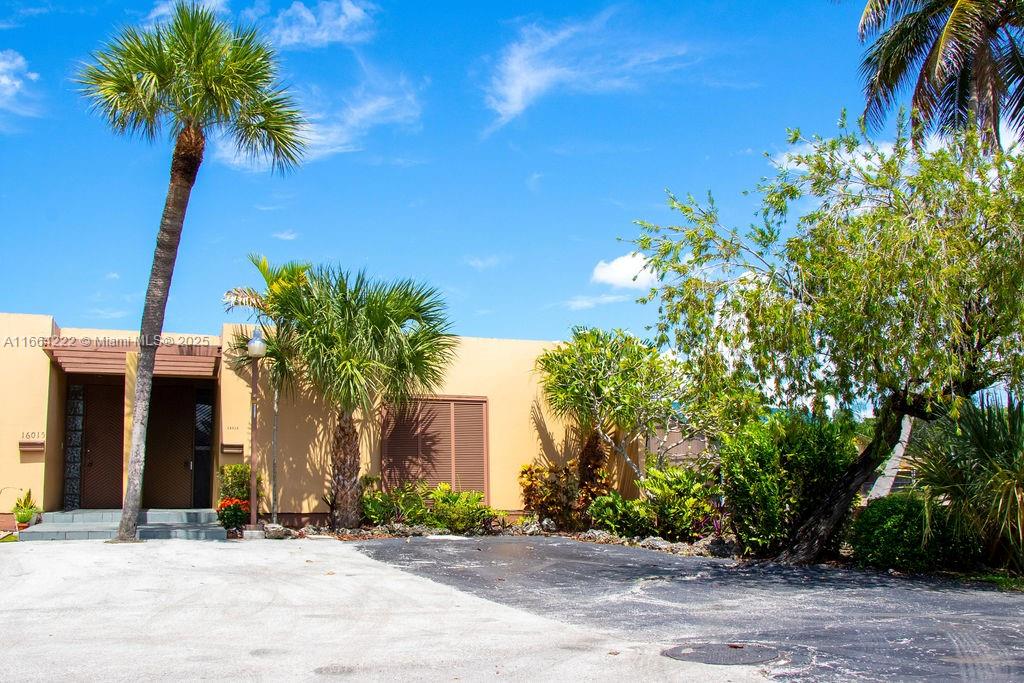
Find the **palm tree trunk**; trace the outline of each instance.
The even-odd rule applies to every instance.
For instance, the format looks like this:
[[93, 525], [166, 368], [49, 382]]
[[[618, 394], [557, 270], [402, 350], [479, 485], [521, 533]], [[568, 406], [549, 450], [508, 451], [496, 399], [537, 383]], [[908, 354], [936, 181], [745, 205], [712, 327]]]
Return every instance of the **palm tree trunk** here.
[[122, 541], [136, 541], [145, 461], [145, 446], [156, 353], [162, 331], [166, 305], [188, 202], [203, 156], [205, 142], [202, 132], [191, 127], [184, 130], [178, 135], [172, 159], [170, 181], [157, 238], [140, 330], [138, 365], [135, 386], [127, 486], [117, 540]]
[[892, 400], [882, 404], [878, 415], [872, 440], [859, 457], [847, 470], [823, 504], [803, 522], [787, 548], [780, 553], [776, 560], [787, 564], [805, 564], [813, 562], [820, 556], [846, 516], [855, 497], [864, 484], [885, 460], [899, 441], [902, 427], [903, 413], [893, 408]]
[[358, 481], [360, 466], [359, 436], [354, 423], [353, 415], [350, 411], [339, 410], [335, 422], [331, 451], [332, 473], [332, 488], [335, 500], [335, 506], [331, 522], [334, 529], [357, 527], [361, 520], [358, 495]]

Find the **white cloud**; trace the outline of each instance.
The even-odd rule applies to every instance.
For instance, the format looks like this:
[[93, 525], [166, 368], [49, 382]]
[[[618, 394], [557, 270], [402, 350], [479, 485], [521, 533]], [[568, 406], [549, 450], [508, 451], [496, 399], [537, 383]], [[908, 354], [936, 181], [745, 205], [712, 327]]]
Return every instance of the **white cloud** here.
[[494, 255], [482, 256], [469, 256], [464, 259], [465, 264], [478, 271], [483, 271], [497, 266], [500, 262], [499, 256]]
[[[171, 17], [174, 7], [180, 0], [158, 0], [148, 15], [147, 20], [151, 23], [163, 21]], [[198, 4], [218, 13], [224, 13], [229, 11], [229, 5], [228, 0], [198, 0]]]
[[601, 305], [623, 302], [630, 298], [624, 295], [608, 294], [601, 294], [592, 296], [583, 295], [572, 297], [564, 302], [564, 306], [571, 310], [585, 310], [594, 308]]
[[312, 10], [299, 0], [295, 0], [291, 5], [276, 16], [270, 32], [271, 40], [281, 48], [303, 48], [322, 47], [333, 43], [354, 44], [367, 41], [373, 34], [373, 21], [371, 16], [374, 6], [366, 2], [355, 0], [342, 0], [338, 1], [320, 0]]
[[543, 174], [539, 172], [534, 172], [528, 176], [525, 182], [527, 187], [530, 191], [535, 193], [539, 191], [540, 187], [540, 182], [543, 177]]
[[[341, 153], [357, 152], [363, 149], [364, 138], [375, 128], [388, 125], [413, 126], [419, 121], [421, 113], [418, 90], [403, 77], [388, 82], [376, 75], [368, 75], [367, 79], [347, 97], [337, 103], [316, 90], [312, 90], [306, 99], [307, 121], [300, 133], [307, 143], [305, 161], [311, 161]], [[239, 152], [229, 139], [221, 138], [214, 141], [214, 159], [238, 169], [260, 172], [269, 170], [267, 159], [253, 159]]]
[[30, 101], [30, 94], [27, 90], [29, 84], [38, 80], [40, 75], [29, 70], [27, 60], [18, 52], [10, 49], [0, 50], [0, 110], [23, 116], [31, 116], [36, 114], [36, 109]]
[[619, 288], [648, 289], [656, 284], [656, 276], [647, 266], [647, 260], [641, 253], [633, 252], [616, 258], [609, 262], [602, 260], [595, 265], [591, 278], [591, 282], [606, 284]]
[[104, 277], [105, 280], [120, 280], [120, 274], [112, 271], [105, 274]]
[[86, 313], [92, 318], [107, 320], [117, 319], [126, 317], [129, 313], [127, 311], [119, 309], [103, 308], [93, 308]]
[[687, 65], [683, 58], [688, 52], [686, 46], [679, 44], [660, 44], [647, 37], [634, 36], [608, 27], [613, 11], [607, 10], [590, 19], [568, 23], [556, 29], [546, 28], [534, 23], [523, 26], [518, 37], [502, 51], [494, 74], [485, 90], [485, 104], [498, 115], [489, 132], [499, 128], [517, 117], [543, 95], [558, 88], [572, 92], [605, 92], [635, 87], [653, 75], [675, 71]]
[[270, 4], [269, 0], [256, 0], [253, 4], [240, 12], [240, 18], [246, 22], [252, 23], [257, 21], [270, 13]]
[[300, 234], [295, 231], [290, 229], [287, 229], [282, 231], [271, 234], [274, 238], [285, 241], [292, 241], [298, 238]]

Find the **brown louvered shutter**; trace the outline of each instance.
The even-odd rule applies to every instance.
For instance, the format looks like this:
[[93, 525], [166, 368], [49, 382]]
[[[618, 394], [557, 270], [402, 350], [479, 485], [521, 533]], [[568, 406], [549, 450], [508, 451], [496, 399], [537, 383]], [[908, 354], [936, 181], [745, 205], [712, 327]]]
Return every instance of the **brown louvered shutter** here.
[[481, 401], [453, 401], [454, 462], [455, 480], [452, 487], [458, 490], [486, 491], [485, 404]]
[[407, 482], [424, 481], [433, 486], [444, 481], [450, 483], [455, 490], [477, 490], [487, 493], [487, 451], [486, 402], [478, 399], [423, 399], [412, 403], [390, 416], [386, 424], [382, 447], [382, 473], [385, 485], [391, 487]]

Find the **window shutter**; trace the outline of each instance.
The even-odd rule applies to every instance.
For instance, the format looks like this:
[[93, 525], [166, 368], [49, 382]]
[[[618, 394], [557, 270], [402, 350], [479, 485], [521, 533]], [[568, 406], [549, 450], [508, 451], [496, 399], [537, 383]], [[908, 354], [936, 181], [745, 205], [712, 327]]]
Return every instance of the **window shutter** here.
[[486, 402], [478, 399], [423, 399], [412, 403], [390, 416], [386, 424], [382, 447], [382, 476], [386, 486], [393, 487], [406, 482], [424, 481], [433, 487], [442, 482], [449, 482], [455, 490], [475, 490], [487, 492], [487, 451]]

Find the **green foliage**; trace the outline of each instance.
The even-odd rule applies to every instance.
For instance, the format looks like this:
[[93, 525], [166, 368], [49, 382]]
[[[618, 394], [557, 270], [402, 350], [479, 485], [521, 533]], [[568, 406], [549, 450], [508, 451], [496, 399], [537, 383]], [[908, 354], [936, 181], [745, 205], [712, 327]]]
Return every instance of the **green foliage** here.
[[460, 534], [481, 533], [490, 530], [491, 526], [502, 517], [498, 512], [483, 504], [484, 494], [478, 491], [454, 491], [449, 483], [441, 483], [432, 488], [424, 483], [416, 484], [407, 483], [387, 491], [371, 488], [364, 489], [360, 499], [364, 517], [375, 525], [397, 524], [420, 525], [447, 530]]
[[670, 541], [690, 542], [713, 532], [716, 513], [713, 501], [720, 493], [712, 469], [705, 466], [683, 467], [649, 468], [647, 477], [640, 483], [641, 495], [637, 500], [626, 500], [616, 490], [595, 499], [589, 510], [595, 525], [622, 536], [639, 536], [656, 535]]
[[[16, 498], [12, 511], [19, 522], [24, 523], [28, 521], [35, 515], [43, 511], [33, 498], [31, 489], [27, 489], [23, 495]], [[28, 517], [25, 519], [18, 518], [19, 514]]]
[[220, 499], [217, 506], [217, 515], [220, 522], [225, 529], [232, 530], [236, 530], [240, 529], [250, 521], [250, 509], [249, 500], [230, 497]]
[[82, 66], [77, 78], [92, 106], [117, 133], [153, 139], [168, 128], [173, 136], [187, 130], [202, 137], [220, 134], [245, 156], [268, 160], [276, 169], [287, 169], [299, 163], [306, 145], [302, 137], [303, 116], [278, 78], [278, 64], [272, 45], [261, 39], [254, 28], [234, 28], [198, 3], [178, 2], [169, 20], [142, 29], [125, 28]]
[[860, 565], [882, 569], [894, 569], [907, 572], [926, 572], [969, 565], [978, 555], [978, 544], [969, 540], [960, 541], [948, 521], [943, 510], [934, 510], [929, 514], [925, 500], [915, 493], [897, 493], [872, 501], [853, 523], [849, 538], [854, 558]]
[[857, 456], [852, 422], [842, 418], [834, 420], [815, 418], [796, 412], [777, 413], [766, 420], [749, 424], [736, 434], [725, 438], [720, 448], [726, 505], [732, 527], [745, 553], [760, 556], [777, 551], [786, 544], [803, 521], [818, 508], [829, 494], [832, 486]]
[[[219, 484], [218, 489], [219, 498], [234, 498], [242, 500], [250, 500], [250, 480], [251, 472], [249, 464], [240, 464], [224, 465], [219, 468], [218, 473]], [[257, 485], [257, 493], [259, 493], [261, 482], [258, 478]]]
[[373, 524], [380, 525], [399, 523], [414, 525], [429, 524], [431, 516], [423, 495], [422, 487], [410, 483], [406, 483], [387, 491], [370, 489], [365, 490], [360, 498], [364, 516]]
[[483, 504], [484, 494], [478, 491], [466, 491], [454, 492], [449, 483], [440, 483], [433, 489], [428, 491], [426, 495], [432, 504], [430, 514], [435, 526], [447, 529], [456, 534], [477, 533], [485, 530], [495, 515], [494, 511]]
[[652, 512], [641, 499], [625, 499], [616, 491], [611, 491], [607, 495], [596, 498], [590, 507], [589, 512], [596, 526], [607, 530], [621, 537], [644, 537], [656, 534]]
[[969, 403], [963, 406], [957, 419], [945, 418], [917, 429], [908, 449], [909, 462], [916, 472], [917, 484], [933, 508], [948, 512], [951, 523], [958, 533], [979, 538], [987, 550], [989, 563], [1024, 572], [1024, 403], [1010, 395], [1003, 406], [984, 396], [979, 404]]
[[574, 462], [564, 466], [550, 466], [538, 464], [526, 465], [520, 470], [519, 481], [523, 496], [524, 510], [540, 519], [551, 519], [560, 530], [572, 531], [587, 528], [591, 522], [588, 510], [594, 500], [609, 491], [610, 476], [606, 470], [598, 469], [591, 474], [589, 483], [582, 483], [578, 468]]
[[1001, 119], [1012, 129], [1024, 124], [1024, 112], [1019, 105], [1024, 72], [1017, 35], [1024, 21], [1018, 5], [988, 0], [921, 0], [911, 3], [888, 0], [867, 0], [859, 27], [860, 39], [874, 38], [864, 57], [861, 72], [865, 81], [866, 115], [873, 124], [882, 127], [886, 116], [904, 92], [912, 92], [911, 103], [919, 138], [929, 129], [940, 132], [975, 124], [992, 142], [998, 141]]

